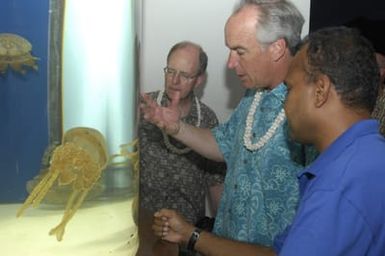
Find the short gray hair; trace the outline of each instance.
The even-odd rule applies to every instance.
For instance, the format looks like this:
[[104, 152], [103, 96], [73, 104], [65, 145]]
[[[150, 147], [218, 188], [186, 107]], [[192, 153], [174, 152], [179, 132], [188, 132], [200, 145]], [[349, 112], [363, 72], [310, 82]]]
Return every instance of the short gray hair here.
[[257, 38], [258, 42], [264, 45], [270, 44], [281, 38], [285, 40], [292, 55], [294, 55], [301, 40], [301, 33], [304, 22], [304, 18], [300, 12], [295, 6], [294, 4], [286, 0], [243, 0], [234, 12], [234, 14], [240, 11], [244, 7], [249, 5], [256, 6], [260, 12], [257, 24]]

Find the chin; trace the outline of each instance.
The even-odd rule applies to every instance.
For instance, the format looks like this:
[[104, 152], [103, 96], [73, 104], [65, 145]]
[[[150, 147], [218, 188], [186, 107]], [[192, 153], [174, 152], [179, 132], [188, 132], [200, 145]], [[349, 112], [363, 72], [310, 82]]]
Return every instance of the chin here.
[[242, 84], [241, 84], [243, 88], [248, 89], [254, 89], [258, 87], [252, 83], [248, 81], [242, 81]]
[[293, 129], [289, 126], [290, 127], [289, 130], [289, 134], [290, 138], [299, 143], [302, 143], [303, 140], [301, 138], [297, 133], [293, 132]]
[[172, 96], [176, 94], [176, 91], [174, 90], [167, 89], [166, 91], [166, 95], [170, 98], [172, 98]]

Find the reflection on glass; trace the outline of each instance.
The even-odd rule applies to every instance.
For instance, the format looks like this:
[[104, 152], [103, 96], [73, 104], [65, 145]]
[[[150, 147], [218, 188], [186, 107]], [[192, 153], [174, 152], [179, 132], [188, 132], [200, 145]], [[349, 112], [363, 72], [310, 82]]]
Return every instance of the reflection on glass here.
[[50, 132], [49, 144], [41, 158], [41, 169], [26, 185], [29, 195], [23, 203], [0, 205], [2, 214], [2, 229], [8, 236], [0, 234], [7, 255], [53, 255], [57, 256], [72, 255], [122, 255], [126, 256], [135, 255], [138, 247], [138, 198], [139, 170], [136, 131], [136, 106], [137, 92], [136, 43], [137, 39], [135, 22], [136, 0], [109, 0], [51, 0], [50, 10], [51, 16], [50, 24], [49, 89], [48, 107]]

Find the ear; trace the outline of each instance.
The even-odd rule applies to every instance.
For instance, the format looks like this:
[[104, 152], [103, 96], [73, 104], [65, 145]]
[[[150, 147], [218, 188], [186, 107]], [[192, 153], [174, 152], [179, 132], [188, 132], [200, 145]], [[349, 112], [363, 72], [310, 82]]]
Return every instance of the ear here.
[[287, 44], [285, 40], [281, 38], [274, 42], [269, 46], [269, 51], [271, 52], [272, 60], [275, 62], [279, 61], [286, 53], [287, 49]]
[[315, 101], [314, 103], [315, 107], [319, 108], [323, 106], [329, 99], [330, 95], [330, 91], [332, 90], [332, 84], [328, 76], [323, 74], [321, 75], [319, 75], [315, 83]]
[[206, 73], [202, 74], [198, 76], [194, 86], [194, 90], [195, 89], [199, 87], [205, 82], [206, 78]]
[[[385, 76], [385, 67], [381, 67], [379, 68], [380, 72], [380, 77], [382, 80]], [[380, 81], [381, 84], [385, 83], [383, 82], [385, 81]]]
[[380, 85], [378, 91], [378, 96], [381, 97], [384, 95], [385, 91], [385, 66], [384, 68], [380, 67]]

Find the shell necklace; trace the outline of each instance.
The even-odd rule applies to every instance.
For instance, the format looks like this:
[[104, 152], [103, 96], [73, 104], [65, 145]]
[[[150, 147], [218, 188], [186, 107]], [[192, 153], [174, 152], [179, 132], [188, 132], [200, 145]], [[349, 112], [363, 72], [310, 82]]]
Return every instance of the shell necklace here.
[[262, 90], [257, 90], [254, 97], [253, 101], [251, 105], [246, 119], [246, 123], [245, 130], [243, 138], [244, 142], [244, 145], [248, 150], [253, 151], [259, 150], [261, 148], [268, 142], [275, 133], [278, 128], [283, 122], [285, 119], [285, 113], [283, 108], [275, 119], [272, 125], [264, 135], [254, 144], [252, 142], [252, 129], [254, 121], [254, 116], [256, 109], [260, 102], [262, 95]]
[[[171, 144], [169, 137], [165, 132], [164, 130], [161, 130], [162, 132], [164, 142], [167, 149], [174, 153], [179, 154], [177, 155], [185, 154], [191, 151], [191, 149], [187, 147], [180, 149]], [[201, 107], [199, 101], [195, 95], [194, 94], [194, 99], [196, 104], [197, 112], [197, 122], [195, 126], [198, 127], [200, 126], [201, 122]], [[161, 105], [161, 101], [163, 97], [164, 93], [164, 91], [159, 91], [157, 98], [157, 103], [160, 107]]]

